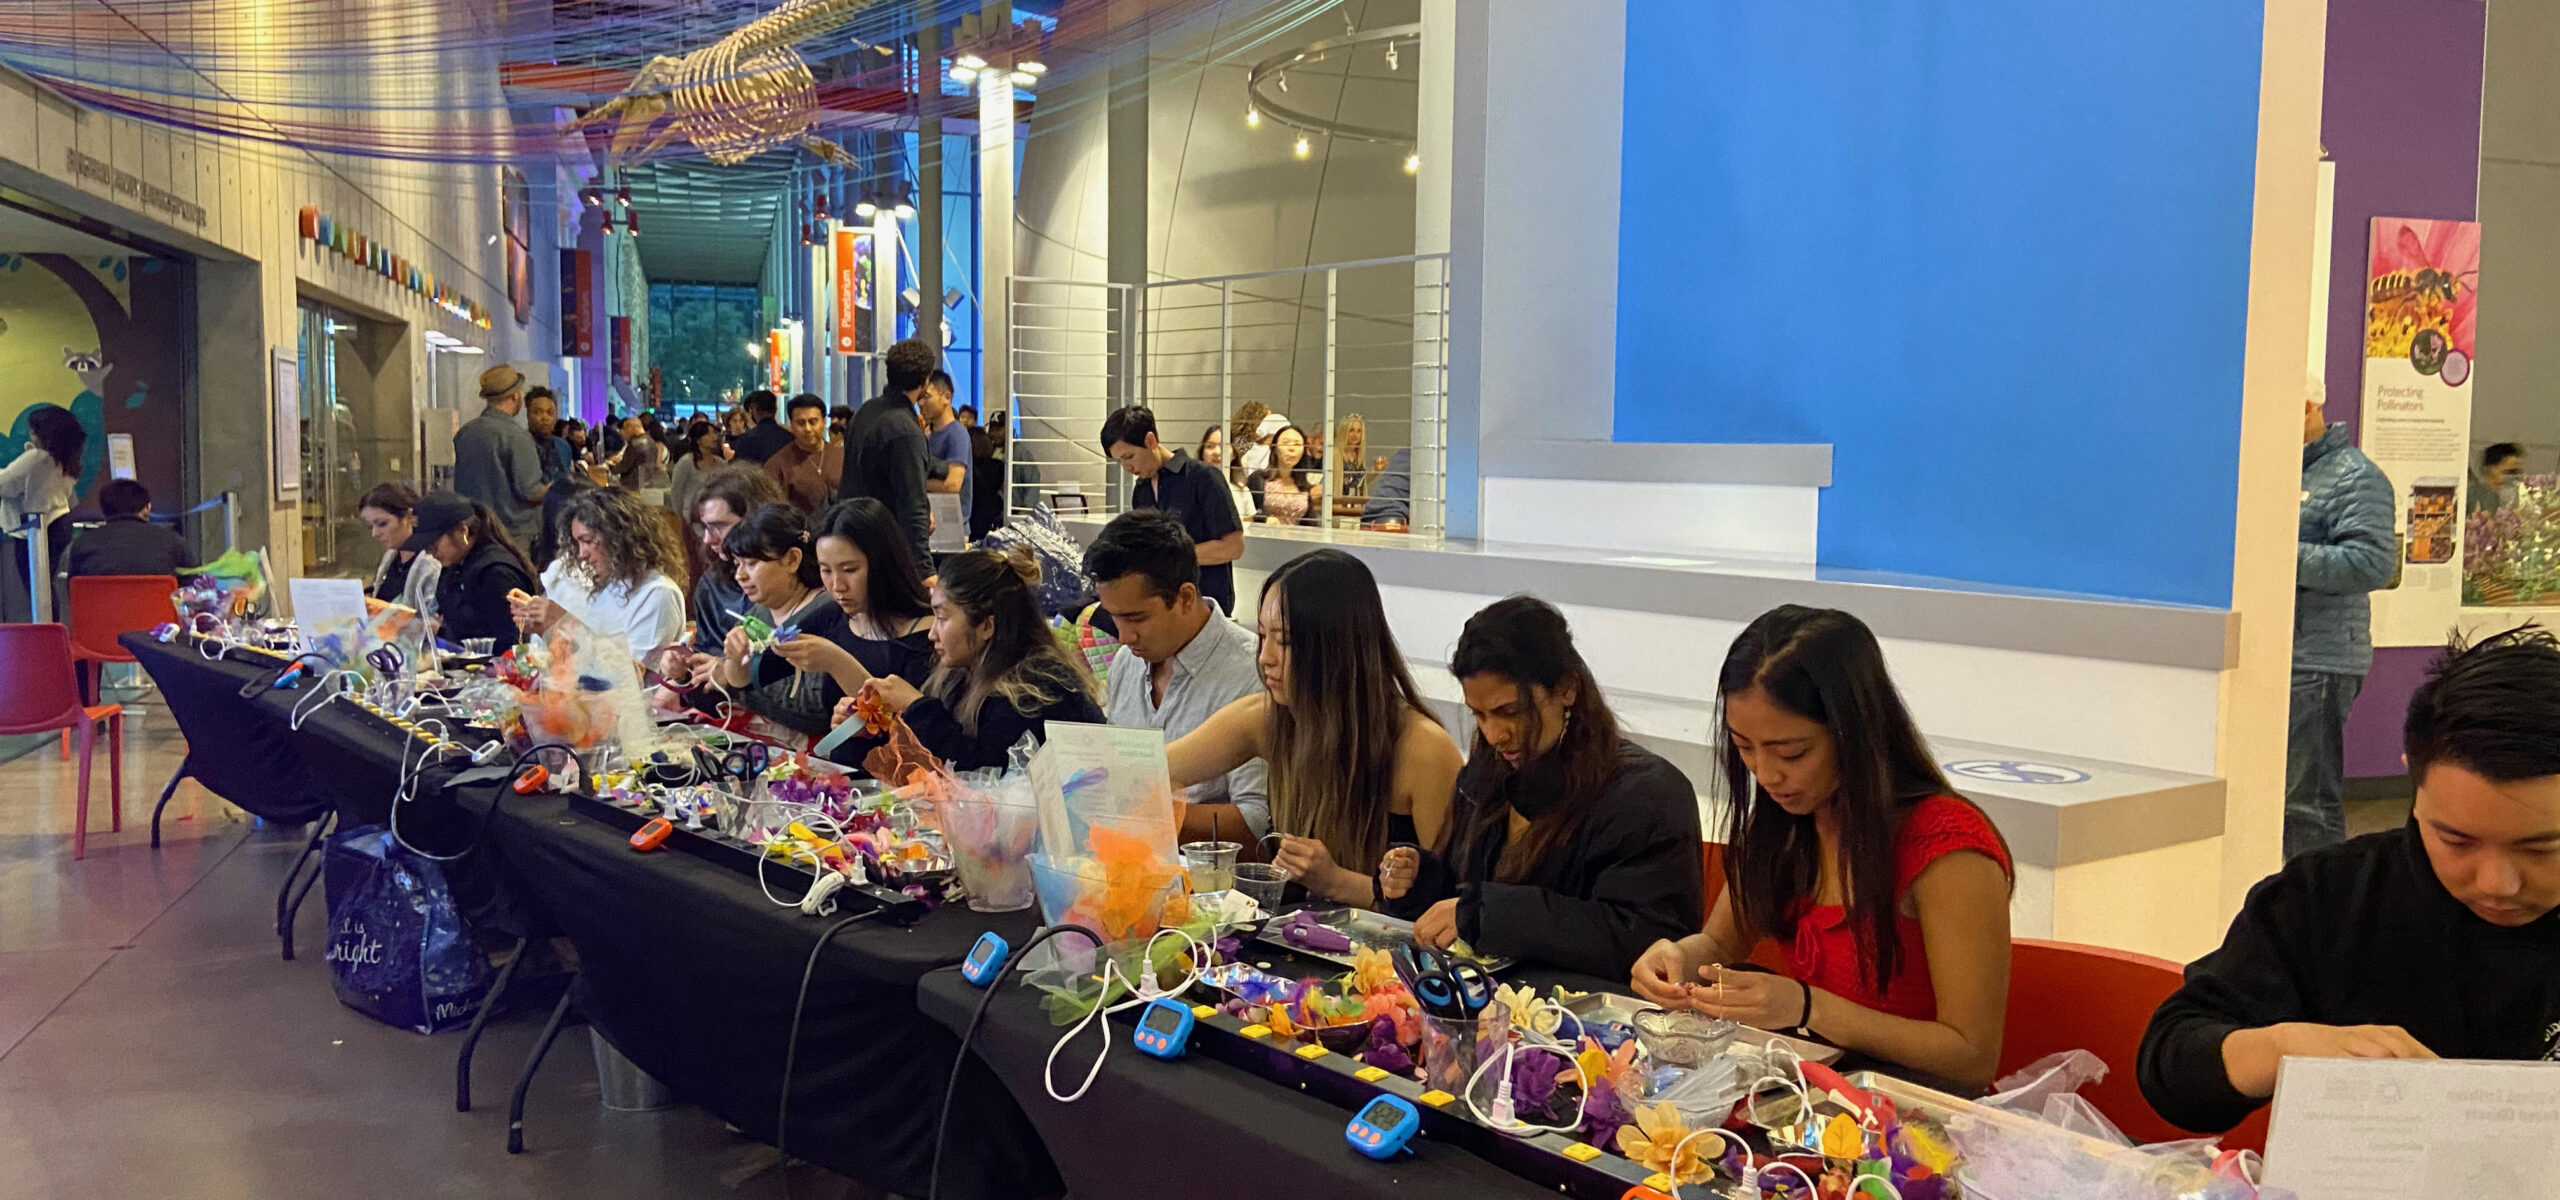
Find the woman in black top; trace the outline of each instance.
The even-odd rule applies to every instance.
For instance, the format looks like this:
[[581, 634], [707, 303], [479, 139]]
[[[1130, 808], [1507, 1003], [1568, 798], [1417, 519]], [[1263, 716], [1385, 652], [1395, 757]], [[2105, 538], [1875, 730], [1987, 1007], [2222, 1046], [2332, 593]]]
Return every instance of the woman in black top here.
[[1619, 978], [1654, 941], [1693, 932], [1706, 908], [1698, 802], [1693, 784], [1670, 763], [1624, 739], [1560, 612], [1533, 597], [1517, 596], [1492, 604], [1468, 620], [1451, 661], [1478, 731], [1457, 789], [1458, 834], [1449, 860], [1403, 846], [1382, 859], [1378, 888], [1389, 913], [1414, 919], [1416, 939], [1437, 947], [1461, 938], [1482, 955], [1513, 957], [1610, 979]]
[[488, 506], [445, 490], [423, 496], [412, 511], [416, 529], [404, 547], [426, 552], [441, 565], [436, 592], [440, 639], [457, 645], [474, 638], [489, 638], [500, 650], [516, 645], [521, 637], [508, 600], [511, 592], [538, 594], [541, 588], [528, 562]]
[[696, 706], [716, 711], [723, 701], [736, 704], [780, 727], [757, 731], [778, 738], [823, 733], [829, 726], [829, 707], [824, 698], [825, 676], [802, 670], [778, 652], [784, 630], [793, 631], [792, 637], [831, 641], [843, 636], [844, 613], [819, 586], [820, 574], [804, 516], [798, 508], [783, 504], [760, 507], [726, 535], [722, 549], [735, 563], [735, 574], [748, 605], [745, 613], [771, 625], [777, 634], [771, 646], [757, 645], [742, 622], [728, 631], [710, 680], [719, 686], [696, 689], [690, 696]]
[[[865, 686], [891, 711], [900, 715], [923, 747], [956, 771], [1006, 766], [1008, 750], [1026, 734], [1044, 742], [1049, 720], [1106, 724], [1093, 677], [1043, 620], [1033, 594], [1041, 573], [1027, 548], [1015, 546], [1009, 553], [970, 550], [947, 558], [933, 591], [931, 635], [940, 666], [920, 688], [895, 675], [876, 676]], [[832, 753], [838, 761], [858, 764], [881, 739], [867, 736], [852, 739]], [[838, 723], [852, 716], [853, 698], [849, 697], [835, 710]]]
[[813, 533], [820, 585], [842, 612], [844, 623], [831, 638], [798, 638], [775, 646], [774, 651], [802, 671], [821, 673], [826, 679], [823, 713], [876, 676], [892, 675], [910, 679], [926, 679], [937, 662], [929, 631], [932, 611], [926, 587], [903, 533], [884, 504], [865, 496], [837, 503], [819, 515]]

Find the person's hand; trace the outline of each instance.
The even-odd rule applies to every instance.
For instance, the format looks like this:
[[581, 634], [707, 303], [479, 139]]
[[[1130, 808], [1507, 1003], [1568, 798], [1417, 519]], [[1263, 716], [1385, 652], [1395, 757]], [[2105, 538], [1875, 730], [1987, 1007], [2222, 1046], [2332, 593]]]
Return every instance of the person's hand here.
[[848, 721], [856, 718], [855, 708], [856, 698], [849, 695], [841, 698], [834, 707], [830, 715], [829, 725], [831, 729]]
[[1414, 922], [1413, 938], [1419, 943], [1434, 949], [1445, 949], [1458, 939], [1456, 920], [1457, 901], [1455, 897], [1436, 902]]
[[2226, 1036], [2221, 1047], [2225, 1070], [2232, 1086], [2244, 1096], [2259, 1100], [2273, 1095], [2282, 1060], [2287, 1057], [2432, 1059], [2438, 1056], [2399, 1026], [2376, 1025], [2338, 1026], [2307, 1023], [2282, 1023], [2270, 1026], [2238, 1030]]
[[1766, 1032], [1793, 1028], [1808, 1017], [1808, 986], [1790, 977], [1765, 972], [1730, 969], [1717, 963], [1697, 970], [1699, 982], [1689, 985], [1690, 1006], [1705, 1016], [1734, 1021]]
[[873, 677], [865, 687], [892, 712], [903, 716], [910, 706], [922, 698], [921, 693], [912, 685], [896, 675]]
[[752, 652], [752, 640], [742, 627], [732, 627], [723, 640], [723, 657], [732, 663], [743, 665]]
[[1280, 847], [1273, 861], [1288, 877], [1301, 883], [1311, 891], [1330, 899], [1338, 899], [1338, 888], [1333, 877], [1339, 870], [1324, 843], [1320, 840], [1283, 834], [1279, 837]]
[[805, 633], [786, 640], [776, 639], [772, 651], [787, 661], [798, 671], [813, 671], [833, 676], [850, 668], [859, 673], [859, 666], [850, 653], [827, 638]]
[[686, 684], [687, 688], [698, 688], [706, 686], [713, 682], [718, 668], [725, 662], [721, 657], [706, 655], [696, 655], [691, 661], [690, 674]]
[[1640, 998], [1673, 1010], [1690, 1008], [1688, 982], [1694, 974], [1687, 955], [1678, 942], [1665, 939], [1657, 941], [1638, 958], [1631, 969], [1630, 986]]
[[1381, 860], [1378, 881], [1379, 896], [1386, 899], [1400, 899], [1410, 891], [1417, 879], [1420, 862], [1420, 852], [1416, 847], [1400, 846], [1389, 850]]
[[520, 590], [512, 590], [508, 597], [511, 614], [515, 624], [524, 632], [530, 634], [546, 632], [554, 624], [568, 615], [565, 609], [555, 601], [546, 597], [530, 595]]

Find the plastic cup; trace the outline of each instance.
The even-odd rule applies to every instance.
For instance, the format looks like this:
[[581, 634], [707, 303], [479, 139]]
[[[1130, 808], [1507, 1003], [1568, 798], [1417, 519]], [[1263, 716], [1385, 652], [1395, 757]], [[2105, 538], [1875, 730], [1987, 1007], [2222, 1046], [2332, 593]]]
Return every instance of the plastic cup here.
[[1252, 899], [1266, 917], [1277, 912], [1284, 891], [1289, 881], [1280, 868], [1268, 863], [1240, 863], [1232, 868], [1232, 886]]
[[1196, 895], [1224, 892], [1234, 887], [1240, 843], [1225, 841], [1201, 841], [1181, 844], [1180, 854], [1190, 878], [1191, 889]]
[[495, 654], [495, 638], [472, 638], [463, 640], [463, 651], [466, 656], [477, 657], [489, 657]]
[[1506, 1006], [1495, 1002], [1474, 1017], [1449, 1018], [1426, 1015], [1421, 1018], [1421, 1055], [1425, 1085], [1459, 1096], [1468, 1096], [1468, 1084], [1487, 1053], [1497, 1053], [1508, 1030], [1509, 1016]]

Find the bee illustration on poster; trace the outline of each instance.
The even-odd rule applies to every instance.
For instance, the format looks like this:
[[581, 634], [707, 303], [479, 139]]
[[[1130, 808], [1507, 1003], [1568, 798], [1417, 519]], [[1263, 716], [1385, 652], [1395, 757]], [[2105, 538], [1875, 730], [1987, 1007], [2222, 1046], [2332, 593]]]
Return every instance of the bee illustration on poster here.
[[2481, 226], [2476, 222], [2383, 217], [2372, 220], [2368, 264], [2360, 447], [2392, 481], [2402, 570], [2392, 588], [2374, 594], [2372, 634], [2377, 646], [2438, 645], [2458, 618], [2461, 599], [2461, 543], [2470, 423], [2470, 386], [2476, 370], [2476, 334]]

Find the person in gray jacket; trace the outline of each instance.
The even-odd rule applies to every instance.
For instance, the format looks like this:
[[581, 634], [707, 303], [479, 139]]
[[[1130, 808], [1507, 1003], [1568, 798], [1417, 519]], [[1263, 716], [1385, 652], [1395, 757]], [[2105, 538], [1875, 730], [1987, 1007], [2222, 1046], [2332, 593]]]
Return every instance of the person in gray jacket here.
[[2390, 586], [2399, 555], [2392, 485], [2381, 469], [2353, 445], [2347, 425], [2327, 423], [2316, 387], [2306, 401], [2283, 841], [2286, 859], [2345, 840], [2343, 741], [2345, 723], [2372, 662], [2369, 593]]

